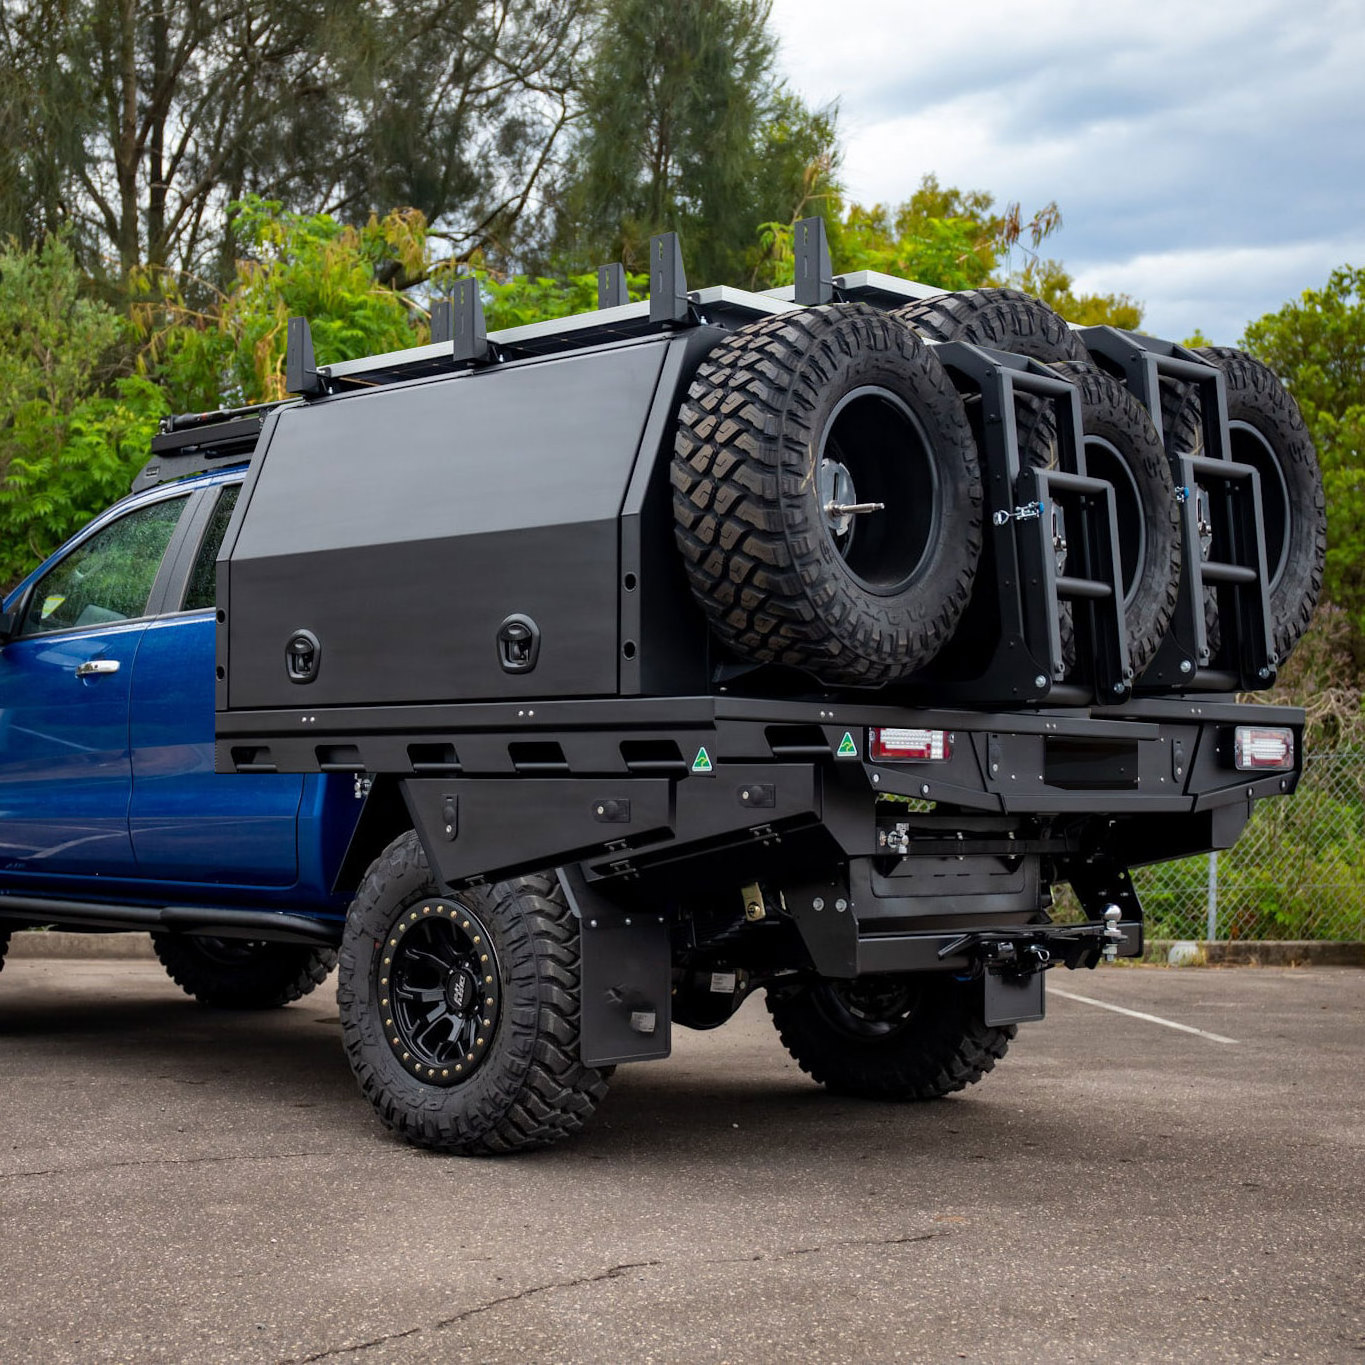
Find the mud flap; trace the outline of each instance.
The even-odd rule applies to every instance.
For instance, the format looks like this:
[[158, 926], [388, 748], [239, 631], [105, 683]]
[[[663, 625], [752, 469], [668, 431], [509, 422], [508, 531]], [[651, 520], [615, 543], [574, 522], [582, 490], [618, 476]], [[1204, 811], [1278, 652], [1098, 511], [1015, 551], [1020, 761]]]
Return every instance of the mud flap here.
[[671, 1052], [671, 950], [669, 928], [664, 915], [625, 910], [595, 890], [576, 865], [556, 869], [568, 903], [581, 924], [580, 1051], [584, 1065], [599, 1066], [665, 1058]]
[[988, 969], [984, 974], [984, 1022], [989, 1028], [1042, 1020], [1045, 1016], [1044, 971], [1038, 970], [1026, 974], [997, 972]]

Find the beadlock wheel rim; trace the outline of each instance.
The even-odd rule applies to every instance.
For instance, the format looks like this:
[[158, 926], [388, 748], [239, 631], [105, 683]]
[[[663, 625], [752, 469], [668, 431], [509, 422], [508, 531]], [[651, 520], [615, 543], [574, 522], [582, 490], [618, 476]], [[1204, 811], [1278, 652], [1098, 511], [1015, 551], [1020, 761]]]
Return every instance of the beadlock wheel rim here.
[[441, 1087], [457, 1086], [472, 1077], [486, 1060], [499, 1023], [501, 1002], [500, 975], [488, 928], [471, 909], [455, 901], [429, 898], [407, 907], [390, 932], [377, 961], [376, 984], [387, 1044], [403, 1067], [425, 1083]]

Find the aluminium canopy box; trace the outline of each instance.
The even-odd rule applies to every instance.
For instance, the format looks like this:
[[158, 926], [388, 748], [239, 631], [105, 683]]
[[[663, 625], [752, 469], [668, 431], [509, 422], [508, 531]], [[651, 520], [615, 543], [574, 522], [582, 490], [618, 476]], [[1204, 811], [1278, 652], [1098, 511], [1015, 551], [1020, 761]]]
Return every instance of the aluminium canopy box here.
[[704, 623], [691, 598], [673, 544], [667, 460], [654, 458], [671, 438], [679, 391], [720, 332], [701, 328], [351, 391], [279, 409], [269, 418], [219, 564], [219, 711], [241, 709], [706, 691], [707, 647]]

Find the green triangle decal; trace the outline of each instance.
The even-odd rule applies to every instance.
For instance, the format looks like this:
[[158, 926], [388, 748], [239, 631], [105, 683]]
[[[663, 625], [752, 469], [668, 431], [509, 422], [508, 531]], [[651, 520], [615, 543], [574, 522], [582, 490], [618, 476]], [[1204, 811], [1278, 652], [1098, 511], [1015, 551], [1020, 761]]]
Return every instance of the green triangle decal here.
[[858, 757], [858, 750], [850, 732], [845, 732], [842, 740], [836, 752], [838, 757]]
[[705, 747], [700, 747], [691, 767], [692, 773], [709, 774], [713, 772], [712, 762]]

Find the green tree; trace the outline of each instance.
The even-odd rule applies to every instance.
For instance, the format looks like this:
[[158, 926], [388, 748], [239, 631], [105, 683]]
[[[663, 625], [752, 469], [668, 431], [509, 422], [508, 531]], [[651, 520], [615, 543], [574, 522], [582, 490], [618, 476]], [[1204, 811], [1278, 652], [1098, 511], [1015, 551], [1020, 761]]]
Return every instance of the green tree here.
[[454, 254], [512, 249], [551, 166], [554, 147], [575, 113], [576, 66], [589, 0], [361, 0], [345, 6], [318, 0], [0, 0], [0, 224], [30, 240], [59, 224], [70, 225], [88, 266], [112, 254], [122, 277], [140, 264], [206, 274], [220, 285], [230, 281], [238, 243], [227, 205], [250, 194], [285, 201], [298, 211], [330, 211], [354, 222], [402, 205], [417, 207], [446, 234]]
[[[874, 270], [950, 290], [968, 290], [1005, 282], [1037, 296], [1074, 323], [1136, 328], [1141, 320], [1141, 306], [1126, 295], [1077, 295], [1071, 278], [1059, 261], [1039, 259], [1037, 249], [1061, 227], [1061, 213], [1053, 201], [1026, 218], [1020, 203], [1010, 203], [998, 210], [992, 194], [943, 186], [935, 175], [926, 175], [910, 198], [897, 206], [844, 204], [837, 193], [826, 194], [821, 205], [836, 271]], [[775, 283], [789, 283], [793, 277], [792, 248], [793, 222], [766, 222], [760, 229], [767, 272]], [[1010, 268], [1018, 253], [1026, 259], [1019, 269]]]
[[427, 222], [418, 211], [393, 212], [356, 230], [328, 215], [285, 212], [279, 204], [252, 197], [235, 206], [239, 232], [250, 253], [238, 262], [232, 285], [202, 305], [176, 291], [174, 278], [155, 278], [145, 272], [134, 278], [141, 291], [132, 316], [145, 346], [143, 368], [164, 387], [175, 410], [208, 410], [221, 405], [275, 400], [284, 396], [284, 355], [288, 317], [301, 315], [309, 320], [318, 361], [325, 364], [412, 346], [426, 338], [426, 313], [418, 302], [380, 281], [383, 276], [425, 277], [429, 269]]
[[656, 231], [679, 230], [690, 273], [701, 283], [750, 284], [765, 257], [755, 235], [760, 222], [787, 221], [829, 190], [836, 155], [834, 110], [811, 110], [781, 84], [774, 69], [775, 43], [768, 26], [771, 0], [602, 0], [584, 91], [584, 114], [570, 151], [569, 170], [557, 193], [554, 253], [573, 272], [616, 258], [637, 269], [645, 267], [648, 239]]
[[1072, 277], [1059, 261], [1048, 259], [1030, 262], [1010, 281], [1049, 305], [1070, 322], [1082, 326], [1106, 325], [1135, 331], [1142, 324], [1143, 306], [1127, 294], [1077, 294], [1074, 290]]
[[130, 341], [128, 324], [106, 305], [82, 297], [82, 278], [66, 238], [52, 235], [38, 248], [25, 249], [12, 242], [0, 251], [0, 584], [12, 584], [99, 510], [127, 492], [132, 476], [147, 457], [148, 441], [166, 407], [159, 387], [129, 372]]
[[1328, 513], [1328, 544], [1324, 594], [1344, 611], [1350, 630], [1350, 648], [1357, 670], [1365, 667], [1365, 268], [1345, 265], [1333, 271], [1323, 288], [1313, 289], [1249, 325], [1241, 344], [1281, 376], [1297, 401], [1317, 447], [1322, 466]]

